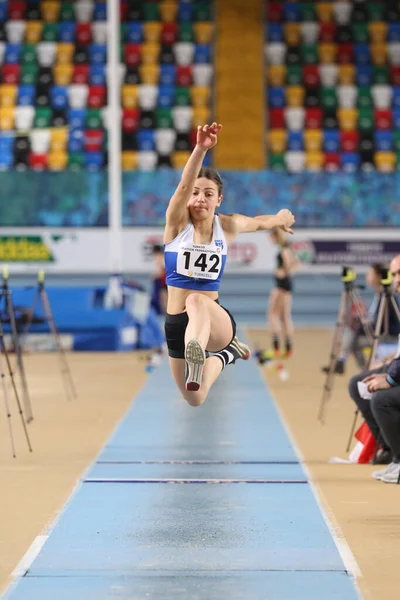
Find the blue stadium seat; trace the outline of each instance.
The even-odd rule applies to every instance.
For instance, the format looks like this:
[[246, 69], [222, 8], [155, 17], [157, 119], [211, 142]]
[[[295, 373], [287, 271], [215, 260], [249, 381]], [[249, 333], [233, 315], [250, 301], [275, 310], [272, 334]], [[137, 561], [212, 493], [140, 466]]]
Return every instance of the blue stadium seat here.
[[13, 152], [11, 151], [9, 152], [0, 150], [0, 170], [4, 171], [5, 170], [11, 169], [13, 165]]
[[33, 106], [35, 103], [35, 98], [36, 90], [34, 84], [20, 84], [18, 90], [18, 97], [17, 101], [18, 105], [23, 106]]
[[106, 84], [106, 80], [105, 65], [100, 65], [94, 64], [96, 65], [91, 65], [89, 71], [89, 81], [90, 85], [104, 85]]
[[363, 65], [370, 64], [370, 48], [368, 43], [360, 42], [354, 44], [354, 61], [356, 65]]
[[400, 86], [393, 86], [393, 90], [392, 103], [393, 108], [400, 108]]
[[105, 21], [107, 18], [107, 10], [106, 3], [104, 2], [96, 2], [94, 7], [93, 16], [93, 20], [96, 21]]
[[178, 8], [178, 12], [177, 19], [179, 23], [192, 23], [193, 19], [193, 11], [194, 7], [192, 2], [188, 3], [189, 2], [182, 2], [182, 0], [179, 4]]
[[389, 43], [390, 42], [396, 42], [400, 41], [400, 23], [388, 23], [388, 31], [387, 35]]
[[392, 115], [393, 117], [393, 128], [396, 129], [400, 129], [400, 108], [396, 108], [398, 107], [394, 108]]
[[105, 64], [107, 61], [107, 46], [104, 44], [90, 44], [89, 47], [89, 62], [92, 64]]
[[283, 26], [279, 23], [271, 23], [267, 25], [266, 26], [266, 38], [268, 41], [268, 43], [279, 42], [283, 42], [284, 40], [284, 35]]
[[323, 130], [323, 149], [325, 152], [334, 153], [339, 151], [340, 145], [340, 134], [339, 130]]
[[8, 4], [5, 2], [0, 2], [0, 22], [3, 22], [7, 20], [8, 12]]
[[148, 129], [142, 129], [137, 132], [137, 136], [138, 144], [139, 151], [150, 151], [155, 150], [155, 137], [154, 130]]
[[372, 85], [373, 79], [373, 71], [371, 65], [356, 65], [356, 73], [355, 77], [357, 86], [362, 87], [367, 87]]
[[4, 64], [20, 64], [20, 58], [22, 47], [22, 45], [18, 43], [6, 43], [5, 53], [4, 58]]
[[143, 40], [143, 24], [140, 22], [133, 22], [127, 24], [126, 31], [126, 41], [133, 43], [141, 43]]
[[288, 130], [287, 135], [288, 133], [287, 142], [287, 150], [290, 151], [300, 151], [304, 149], [303, 135], [303, 131], [298, 131]]
[[0, 130], [0, 152], [12, 152], [12, 151], [14, 144], [15, 135], [13, 131], [5, 132], [1, 132]]
[[375, 146], [377, 151], [391, 151], [393, 148], [394, 140], [393, 131], [376, 130], [374, 135], [375, 139]]
[[68, 88], [60, 86], [52, 86], [50, 89], [50, 98], [52, 107], [56, 109], [66, 109], [68, 106]]
[[72, 129], [69, 131], [68, 146], [68, 150], [70, 153], [81, 152], [84, 150], [85, 133], [84, 129]]
[[341, 166], [344, 171], [351, 172], [358, 170], [360, 165], [360, 155], [357, 153], [346, 152], [341, 154]]
[[84, 160], [85, 168], [90, 171], [99, 171], [103, 168], [104, 160], [104, 154], [101, 152], [84, 152]]
[[285, 92], [285, 88], [281, 87], [268, 87], [268, 103], [271, 108], [282, 108], [286, 105]]
[[176, 80], [176, 75], [177, 69], [176, 65], [170, 64], [160, 64], [160, 77], [159, 81], [160, 85], [174, 85]]
[[75, 42], [76, 27], [76, 23], [70, 22], [65, 21], [58, 24], [58, 33], [59, 41], [64, 43], [71, 42]]
[[202, 64], [207, 63], [207, 64], [211, 62], [211, 49], [209, 45], [203, 44], [195, 44], [194, 63], [197, 64]]
[[86, 123], [86, 112], [87, 114], [86, 108], [70, 108], [67, 112], [68, 123], [72, 129], [78, 128], [76, 129], [84, 128]]
[[167, 107], [173, 107], [174, 103], [175, 93], [175, 85], [160, 85], [159, 87], [158, 106], [166, 108]]
[[284, 20], [290, 22], [296, 22], [300, 21], [301, 8], [299, 4], [296, 2], [297, 3], [291, 2], [285, 2], [283, 8]]

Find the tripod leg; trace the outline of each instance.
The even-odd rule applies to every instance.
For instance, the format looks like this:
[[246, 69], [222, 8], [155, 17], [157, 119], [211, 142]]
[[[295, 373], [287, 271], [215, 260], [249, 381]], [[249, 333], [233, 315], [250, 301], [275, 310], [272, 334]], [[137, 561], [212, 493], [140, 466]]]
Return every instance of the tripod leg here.
[[22, 357], [22, 353], [20, 341], [15, 318], [15, 312], [11, 294], [9, 290], [7, 290], [6, 295], [7, 310], [10, 318], [12, 337], [17, 359], [17, 363], [21, 378], [23, 397], [23, 402], [27, 423], [31, 422], [33, 419], [32, 407], [27, 383], [26, 374]]
[[6, 413], [7, 417], [11, 443], [12, 451], [13, 458], [16, 458], [16, 454], [14, 441], [12, 427], [11, 418], [11, 414], [9, 406], [7, 386], [5, 380], [5, 375], [1, 358], [0, 360], [0, 365], [2, 386], [3, 390]]
[[61, 367], [61, 371], [68, 400], [72, 398], [77, 398], [77, 394], [64, 349], [62, 346], [59, 334], [57, 329], [55, 323], [50, 305], [47, 294], [44, 288], [42, 288], [41, 295], [42, 303], [49, 323], [50, 329], [54, 337], [57, 351], [59, 356]]
[[11, 364], [10, 362], [8, 353], [5, 344], [4, 339], [4, 335], [2, 326], [0, 321], [0, 338], [1, 344], [4, 354], [5, 359], [9, 373], [11, 382], [19, 412], [21, 418], [22, 424], [28, 447], [29, 451], [32, 452], [32, 449], [24, 417], [19, 397], [17, 388], [15, 382]]
[[357, 408], [355, 412], [354, 417], [353, 423], [351, 429], [349, 438], [348, 443], [346, 448], [346, 452], [348, 452], [350, 451], [351, 443], [352, 442], [356, 426], [357, 420], [359, 413], [359, 409]]
[[334, 373], [336, 367], [336, 363], [343, 335], [344, 322], [348, 301], [348, 294], [346, 289], [342, 294], [342, 296], [339, 311], [331, 348], [329, 369], [325, 381], [323, 394], [318, 415], [318, 419], [321, 423], [325, 423], [325, 409], [330, 397], [333, 385]]

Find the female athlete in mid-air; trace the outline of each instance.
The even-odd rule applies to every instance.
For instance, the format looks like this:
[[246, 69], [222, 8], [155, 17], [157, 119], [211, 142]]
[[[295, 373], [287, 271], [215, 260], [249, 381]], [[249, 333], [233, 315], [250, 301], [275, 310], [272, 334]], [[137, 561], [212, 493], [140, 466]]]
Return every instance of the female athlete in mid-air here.
[[212, 168], [201, 168], [206, 152], [217, 144], [217, 136], [223, 127], [214, 122], [211, 126], [199, 126], [197, 132], [197, 143], [184, 169], [179, 183], [166, 211], [166, 224], [164, 233], [166, 278], [168, 289], [168, 299], [165, 329], [172, 375], [184, 399], [192, 406], [199, 406], [204, 402], [212, 385], [216, 380], [225, 366], [239, 358], [249, 359], [250, 350], [236, 338], [236, 324], [231, 314], [218, 303], [218, 293], [227, 255], [227, 247], [239, 233], [252, 232], [278, 227], [290, 233], [295, 219], [289, 210], [283, 209], [275, 215], [268, 215], [251, 218], [240, 214], [215, 214], [223, 199], [223, 185], [219, 174]]

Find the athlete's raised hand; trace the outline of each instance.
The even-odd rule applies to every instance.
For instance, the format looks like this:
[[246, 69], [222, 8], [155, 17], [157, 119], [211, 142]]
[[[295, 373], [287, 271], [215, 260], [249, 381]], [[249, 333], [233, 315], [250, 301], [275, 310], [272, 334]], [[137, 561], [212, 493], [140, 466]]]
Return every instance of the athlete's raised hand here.
[[214, 122], [210, 125], [198, 126], [197, 131], [197, 144], [201, 149], [205, 150], [209, 150], [217, 144], [217, 136], [222, 129], [222, 125]]
[[292, 234], [294, 233], [291, 227], [295, 222], [295, 218], [291, 211], [287, 209], [281, 209], [277, 214], [277, 216], [280, 222], [279, 223], [279, 227], [284, 231]]

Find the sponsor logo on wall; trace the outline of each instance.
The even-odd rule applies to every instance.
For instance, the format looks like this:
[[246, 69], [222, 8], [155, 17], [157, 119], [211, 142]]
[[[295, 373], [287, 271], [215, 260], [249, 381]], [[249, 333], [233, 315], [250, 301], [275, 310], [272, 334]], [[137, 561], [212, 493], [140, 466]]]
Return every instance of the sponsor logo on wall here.
[[42, 236], [31, 236], [0, 236], [0, 261], [5, 262], [24, 262], [28, 263], [32, 262], [39, 263], [51, 263], [55, 261], [51, 250], [48, 245], [44, 242]]
[[298, 242], [293, 244], [293, 250], [301, 261], [307, 264], [320, 265], [348, 265], [353, 266], [370, 265], [376, 263], [388, 264], [395, 255], [400, 253], [400, 241], [360, 240], [316, 240], [312, 241]]

